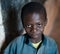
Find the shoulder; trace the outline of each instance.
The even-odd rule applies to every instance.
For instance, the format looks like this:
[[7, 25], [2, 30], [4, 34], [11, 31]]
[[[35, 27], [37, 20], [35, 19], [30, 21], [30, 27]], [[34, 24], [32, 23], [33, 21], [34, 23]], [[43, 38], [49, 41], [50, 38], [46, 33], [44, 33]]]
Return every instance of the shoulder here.
[[57, 44], [55, 40], [49, 36], [45, 36], [45, 44], [46, 42], [45, 46], [48, 51], [48, 53], [53, 54], [58, 54], [59, 53], [58, 50]]
[[15, 38], [15, 39], [10, 42], [10, 44], [17, 44], [23, 41], [24, 39], [24, 35], [21, 35]]
[[47, 41], [47, 43], [52, 44], [56, 44], [56, 42], [53, 38], [49, 36], [45, 36], [45, 37]]
[[50, 48], [55, 50], [56, 48], [57, 50], [57, 44], [55, 40], [51, 37], [49, 36], [45, 36], [46, 42], [46, 46]]
[[24, 40], [24, 35], [20, 35], [22, 36], [19, 36], [15, 39], [11, 42], [20, 42]]
[[20, 35], [22, 36], [19, 36], [8, 44], [9, 45], [5, 48], [4, 53], [8, 54], [8, 53], [13, 51], [11, 50], [15, 51], [16, 47], [19, 47], [19, 49], [21, 45], [21, 48], [24, 40], [24, 35]]

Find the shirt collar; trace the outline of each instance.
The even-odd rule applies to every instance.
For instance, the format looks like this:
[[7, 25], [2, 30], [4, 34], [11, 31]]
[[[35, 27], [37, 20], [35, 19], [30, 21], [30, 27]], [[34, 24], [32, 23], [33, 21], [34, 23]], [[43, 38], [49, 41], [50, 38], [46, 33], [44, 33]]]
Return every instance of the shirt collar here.
[[[29, 43], [29, 35], [27, 33], [23, 35], [25, 36], [24, 42], [27, 44]], [[42, 36], [42, 43], [40, 44], [46, 45], [46, 41], [47, 41], [45, 36], [44, 35], [43, 33]]]

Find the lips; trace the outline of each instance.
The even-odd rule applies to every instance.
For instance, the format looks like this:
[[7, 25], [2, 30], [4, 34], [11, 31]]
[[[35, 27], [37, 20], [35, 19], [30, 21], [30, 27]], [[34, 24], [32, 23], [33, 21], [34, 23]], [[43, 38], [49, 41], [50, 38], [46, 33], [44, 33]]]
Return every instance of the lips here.
[[38, 36], [38, 34], [32, 34], [34, 33], [30, 34], [32, 36]]

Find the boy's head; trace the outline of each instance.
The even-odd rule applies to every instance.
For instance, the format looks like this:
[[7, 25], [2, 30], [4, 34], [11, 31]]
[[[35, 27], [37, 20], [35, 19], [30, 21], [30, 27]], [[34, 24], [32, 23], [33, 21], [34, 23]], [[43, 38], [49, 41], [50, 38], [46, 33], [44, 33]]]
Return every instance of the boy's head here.
[[31, 2], [27, 4], [22, 8], [21, 14], [21, 18], [23, 26], [24, 27], [26, 32], [28, 33], [31, 38], [37, 38], [37, 39], [42, 37], [39, 36], [41, 36], [44, 30], [45, 24], [46, 26], [47, 18], [46, 11], [43, 5], [39, 3], [35, 2]]

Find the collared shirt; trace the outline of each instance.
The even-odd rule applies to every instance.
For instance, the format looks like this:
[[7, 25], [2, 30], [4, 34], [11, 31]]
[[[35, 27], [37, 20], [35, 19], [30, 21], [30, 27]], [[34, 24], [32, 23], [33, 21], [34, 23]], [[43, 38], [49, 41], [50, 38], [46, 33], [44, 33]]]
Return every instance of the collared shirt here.
[[[43, 40], [42, 38], [42, 43], [39, 45], [38, 49], [37, 49], [33, 47], [31, 42], [29, 40], [28, 35], [23, 35], [18, 37], [10, 43], [4, 51], [4, 54], [58, 54], [58, 51], [56, 42], [51, 38], [47, 36], [44, 36]], [[26, 38], [26, 36], [27, 36], [27, 37]]]
[[38, 48], [39, 45], [41, 44], [42, 40], [37, 43], [32, 43], [33, 47]]

